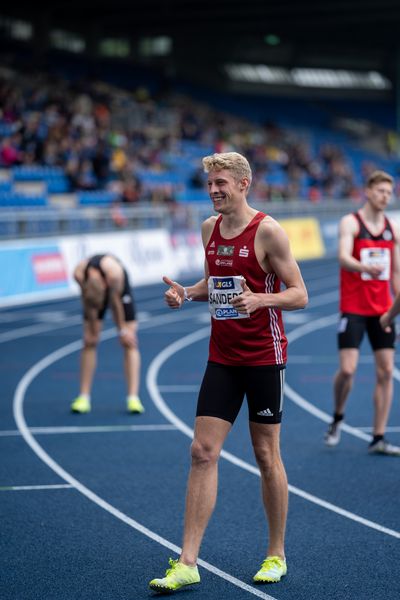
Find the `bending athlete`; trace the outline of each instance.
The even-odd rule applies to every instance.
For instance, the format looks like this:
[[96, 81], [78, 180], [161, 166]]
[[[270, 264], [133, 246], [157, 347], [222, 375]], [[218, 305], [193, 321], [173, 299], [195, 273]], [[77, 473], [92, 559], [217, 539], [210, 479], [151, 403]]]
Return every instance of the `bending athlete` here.
[[74, 271], [74, 276], [81, 289], [81, 297], [83, 308], [83, 344], [80, 363], [80, 394], [72, 403], [71, 410], [76, 413], [88, 413], [91, 409], [91, 390], [97, 359], [97, 347], [100, 337], [104, 317], [109, 304], [112, 310], [114, 321], [118, 329], [119, 339], [124, 351], [124, 367], [127, 384], [127, 410], [131, 413], [144, 413], [144, 408], [138, 396], [140, 369], [140, 357], [137, 338], [137, 325], [134, 302], [128, 275], [120, 261], [114, 256], [107, 254], [99, 254], [79, 262]]

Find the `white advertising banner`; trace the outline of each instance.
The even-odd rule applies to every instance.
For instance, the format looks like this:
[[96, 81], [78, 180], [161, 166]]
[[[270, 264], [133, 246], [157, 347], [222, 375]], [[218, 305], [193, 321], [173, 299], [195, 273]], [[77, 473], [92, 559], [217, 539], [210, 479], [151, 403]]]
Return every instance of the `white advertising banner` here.
[[176, 280], [180, 273], [179, 261], [176, 260], [176, 252], [172, 244], [169, 232], [162, 229], [153, 230], [70, 236], [62, 238], [36, 239], [0, 242], [0, 306], [16, 304], [30, 301], [51, 299], [79, 293], [79, 289], [73, 278], [73, 272], [76, 265], [80, 260], [96, 254], [111, 253], [121, 260], [128, 273], [133, 287], [160, 282], [164, 274]]
[[97, 254], [109, 253], [119, 258], [129, 274], [132, 286], [149, 284], [159, 282], [164, 274], [176, 279], [178, 272], [178, 267], [176, 263], [168, 232], [160, 229], [156, 230], [140, 231], [129, 233], [105, 234], [93, 234], [62, 238], [59, 243], [61, 252], [65, 259], [71, 281], [75, 265], [82, 259]]

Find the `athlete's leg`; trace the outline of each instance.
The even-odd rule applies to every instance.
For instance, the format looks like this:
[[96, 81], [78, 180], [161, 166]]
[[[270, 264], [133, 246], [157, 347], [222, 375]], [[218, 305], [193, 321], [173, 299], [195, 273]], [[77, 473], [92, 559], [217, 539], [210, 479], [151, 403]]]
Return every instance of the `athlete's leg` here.
[[388, 348], [374, 351], [376, 371], [376, 383], [374, 391], [374, 406], [375, 410], [374, 414], [373, 431], [374, 435], [384, 435], [392, 401], [393, 393], [393, 379], [394, 357], [394, 349]]
[[102, 321], [98, 319], [93, 321], [90, 321], [85, 319], [83, 325], [83, 346], [80, 359], [80, 394], [90, 395], [97, 359], [97, 347], [102, 327]]
[[339, 350], [339, 368], [334, 377], [334, 410], [336, 415], [343, 415], [347, 399], [351, 390], [353, 384], [354, 376], [357, 367], [359, 356], [359, 352], [358, 348], [347, 348]]
[[135, 340], [135, 344], [123, 344], [124, 350], [124, 368], [127, 385], [127, 392], [128, 396], [136, 396], [138, 395], [140, 380], [140, 355], [138, 347], [136, 335], [137, 327], [137, 321], [131, 321], [126, 323], [124, 327], [128, 330], [129, 339]]
[[192, 460], [187, 489], [183, 544], [180, 561], [188, 565], [194, 565], [197, 560], [200, 546], [205, 530], [214, 508], [217, 495], [218, 467], [218, 460], [225, 439], [231, 428], [231, 422], [219, 418], [204, 416], [197, 416], [195, 424], [194, 438], [191, 448]]
[[250, 430], [255, 456], [260, 469], [262, 488], [262, 495], [269, 526], [269, 541], [266, 556], [276, 556], [285, 557], [284, 543], [288, 503], [288, 484], [285, 470], [280, 453], [280, 424], [265, 424], [250, 422]]

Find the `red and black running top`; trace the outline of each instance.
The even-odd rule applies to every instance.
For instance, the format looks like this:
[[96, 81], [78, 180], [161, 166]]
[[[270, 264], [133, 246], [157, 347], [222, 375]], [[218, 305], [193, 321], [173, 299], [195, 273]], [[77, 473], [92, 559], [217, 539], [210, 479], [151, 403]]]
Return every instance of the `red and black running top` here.
[[340, 268], [340, 312], [345, 313], [350, 313], [368, 316], [376, 316], [381, 315], [388, 310], [392, 302], [390, 284], [392, 272], [393, 255], [395, 244], [395, 236], [391, 225], [386, 216], [382, 231], [377, 236], [371, 233], [358, 212], [353, 214], [358, 223], [359, 229], [354, 241], [353, 256], [362, 263], [380, 265], [384, 268], [379, 279], [373, 279], [366, 273], [353, 272]]
[[[287, 341], [284, 331], [281, 311], [276, 309], [258, 309], [247, 318], [219, 320], [212, 318], [212, 327], [209, 350], [209, 361], [230, 365], [245, 365], [249, 366], [266, 365], [285, 365], [287, 358]], [[280, 291], [281, 282], [274, 272], [267, 273], [261, 268], [255, 253], [254, 242], [257, 229], [266, 215], [259, 211], [240, 235], [229, 239], [222, 238], [220, 231], [221, 215], [217, 220], [206, 248], [206, 258], [210, 276], [221, 277], [240, 275], [244, 277], [250, 290], [256, 293], [276, 293]]]

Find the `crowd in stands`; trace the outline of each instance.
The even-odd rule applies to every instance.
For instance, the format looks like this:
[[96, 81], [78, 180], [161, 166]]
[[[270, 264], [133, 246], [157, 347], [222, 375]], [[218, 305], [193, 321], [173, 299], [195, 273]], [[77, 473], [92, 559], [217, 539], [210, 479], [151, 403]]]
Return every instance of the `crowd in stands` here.
[[361, 202], [363, 181], [378, 164], [367, 160], [355, 166], [340, 143], [330, 141], [328, 134], [317, 143], [311, 133], [285, 127], [273, 122], [255, 123], [248, 119], [221, 111], [183, 95], [175, 94], [153, 97], [143, 87], [129, 92], [99, 81], [72, 82], [40, 74], [9, 73], [0, 79], [0, 169], [38, 165], [63, 168], [69, 192], [112, 190], [122, 203], [132, 204], [139, 202], [172, 203], [192, 197], [206, 198], [204, 173], [201, 168], [201, 157], [208, 153], [234, 150], [247, 155], [254, 171], [252, 199], [259, 201], [306, 199], [315, 202], [331, 199], [349, 198]]

